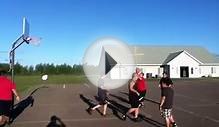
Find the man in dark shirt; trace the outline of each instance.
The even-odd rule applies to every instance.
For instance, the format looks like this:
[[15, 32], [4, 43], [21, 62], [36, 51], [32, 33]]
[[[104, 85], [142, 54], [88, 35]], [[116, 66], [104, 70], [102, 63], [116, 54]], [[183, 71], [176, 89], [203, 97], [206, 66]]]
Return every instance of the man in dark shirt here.
[[98, 84], [98, 90], [97, 94], [98, 96], [99, 104], [98, 104], [95, 106], [91, 108], [90, 106], [87, 110], [90, 115], [92, 112], [92, 111], [97, 110], [95, 109], [102, 107], [103, 105], [103, 111], [102, 115], [105, 116], [106, 116], [106, 112], [108, 103], [107, 98], [108, 100], [107, 96], [108, 92], [105, 87], [104, 84], [104, 78], [107, 76], [105, 75], [104, 75], [99, 79]]
[[166, 71], [165, 73], [164, 71], [163, 76], [160, 80], [159, 82], [159, 86], [162, 90], [162, 84], [164, 83], [168, 85], [168, 86], [172, 86], [173, 84], [172, 80], [168, 77]]
[[173, 117], [172, 112], [173, 100], [174, 96], [174, 92], [172, 86], [171, 88], [172, 83], [170, 83], [170, 81], [173, 82], [170, 80], [164, 80], [160, 83], [161, 87], [161, 96], [159, 108], [161, 112], [162, 117], [164, 118], [166, 123], [166, 127], [177, 127], [177, 126]]

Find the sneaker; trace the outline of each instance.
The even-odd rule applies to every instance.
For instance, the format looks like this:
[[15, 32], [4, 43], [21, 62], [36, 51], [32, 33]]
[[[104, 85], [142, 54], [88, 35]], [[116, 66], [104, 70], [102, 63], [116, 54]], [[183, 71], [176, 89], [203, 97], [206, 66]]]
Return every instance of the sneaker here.
[[122, 116], [122, 120], [126, 120], [127, 117], [124, 113]]
[[172, 127], [177, 127], [177, 124], [176, 123], [172, 123]]
[[133, 118], [134, 123], [135, 122], [139, 122], [140, 120], [138, 116], [137, 118]]
[[92, 114], [92, 110], [93, 109], [89, 108], [85, 110], [89, 113], [88, 114], [92, 115], [90, 114]]
[[105, 117], [108, 115], [101, 113], [102, 116]]

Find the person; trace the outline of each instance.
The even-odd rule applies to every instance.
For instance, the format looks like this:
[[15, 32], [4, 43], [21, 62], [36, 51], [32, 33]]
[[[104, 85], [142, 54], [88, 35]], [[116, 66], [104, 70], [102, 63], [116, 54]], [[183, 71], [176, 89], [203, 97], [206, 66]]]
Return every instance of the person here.
[[66, 127], [66, 126], [59, 117], [58, 117], [54, 115], [50, 118], [50, 123], [46, 126], [49, 127]]
[[14, 83], [9, 79], [7, 77], [5, 74], [6, 74], [6, 71], [4, 70], [0, 70], [0, 125], [3, 125], [9, 122], [9, 118], [11, 114], [11, 109], [13, 97], [13, 93], [16, 97], [16, 100], [19, 101], [20, 101], [20, 98], [16, 90], [16, 86], [15, 83]]
[[122, 119], [125, 120], [127, 115], [130, 114], [134, 113], [132, 114], [134, 114], [133, 120], [137, 121], [138, 120], [139, 108], [140, 103], [139, 98], [140, 93], [136, 90], [136, 81], [137, 81], [139, 77], [140, 71], [137, 67], [136, 69], [136, 72], [134, 73], [132, 78], [129, 84], [129, 102], [131, 106], [131, 108], [127, 111], [129, 112], [127, 112], [122, 115]]
[[92, 111], [97, 110], [95, 109], [102, 107], [103, 105], [103, 110], [102, 115], [105, 116], [106, 116], [107, 107], [108, 103], [107, 98], [108, 100], [107, 94], [108, 96], [108, 91], [105, 89], [104, 84], [104, 77], [105, 79], [106, 75], [104, 75], [99, 79], [98, 84], [98, 90], [97, 97], [98, 95], [99, 104], [93, 107], [89, 107], [87, 110], [88, 113], [91, 114], [92, 114]]
[[173, 82], [172, 81], [167, 74], [167, 72], [163, 72], [163, 76], [160, 80], [159, 82], [159, 86], [162, 90], [162, 83], [166, 83], [169, 87], [172, 87], [173, 86]]
[[138, 79], [137, 78], [136, 84], [137, 86], [136, 87], [139, 94], [139, 100], [141, 104], [140, 106], [143, 106], [145, 104], [143, 102], [146, 95], [146, 93], [148, 86], [146, 81], [145, 83], [144, 74], [145, 73], [141, 72]]
[[161, 113], [161, 115], [165, 120], [166, 127], [177, 127], [177, 126], [172, 113], [173, 102], [174, 96], [174, 91], [172, 87], [171, 88], [172, 83], [170, 83], [170, 77], [167, 81], [167, 79], [162, 81], [160, 85], [161, 89], [161, 95], [159, 109]]

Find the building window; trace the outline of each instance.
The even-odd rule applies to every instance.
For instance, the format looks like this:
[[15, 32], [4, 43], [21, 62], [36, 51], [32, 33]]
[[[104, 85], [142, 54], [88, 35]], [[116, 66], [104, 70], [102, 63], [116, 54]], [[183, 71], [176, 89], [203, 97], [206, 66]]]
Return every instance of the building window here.
[[191, 74], [195, 73], [193, 72], [194, 70], [192, 66], [191, 70]]
[[211, 74], [216, 73], [216, 67], [211, 67]]
[[211, 74], [213, 74], [213, 67], [211, 67]]

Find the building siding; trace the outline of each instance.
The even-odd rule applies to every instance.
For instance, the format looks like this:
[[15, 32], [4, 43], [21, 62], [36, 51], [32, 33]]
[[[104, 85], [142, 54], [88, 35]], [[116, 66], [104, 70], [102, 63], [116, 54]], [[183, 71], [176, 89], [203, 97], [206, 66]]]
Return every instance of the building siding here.
[[[171, 61], [167, 64], [170, 65], [170, 77], [173, 78], [178, 78], [182, 77], [180, 75], [180, 67], [188, 67], [188, 73], [190, 78], [195, 78], [199, 77], [199, 73], [198, 69], [199, 67], [199, 63], [184, 52], [181, 53], [181, 54], [176, 57]], [[190, 70], [193, 70], [193, 73], [191, 73], [192, 71]]]

